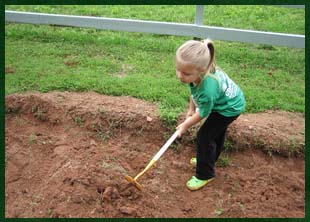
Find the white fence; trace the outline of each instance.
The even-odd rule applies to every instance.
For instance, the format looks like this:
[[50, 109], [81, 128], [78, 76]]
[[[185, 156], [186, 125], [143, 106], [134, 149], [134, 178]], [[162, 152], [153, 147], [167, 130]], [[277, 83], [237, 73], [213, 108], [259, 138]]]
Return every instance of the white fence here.
[[[76, 27], [91, 28], [109, 30], [140, 32], [158, 34], [163, 34], [204, 38], [208, 37], [214, 40], [236, 41], [240, 42], [264, 44], [271, 45], [284, 46], [296, 48], [305, 48], [305, 36], [303, 35], [289, 34], [237, 29], [217, 27], [213, 26], [206, 26], [202, 25], [203, 17], [203, 6], [199, 4], [196, 8], [195, 24], [150, 21], [112, 18], [99, 17], [52, 14], [26, 12], [10, 11], [5, 11], [5, 21], [8, 22], [22, 23], [39, 24], [54, 25]], [[280, 6], [289, 7], [300, 8], [304, 9], [304, 5], [282, 5]]]

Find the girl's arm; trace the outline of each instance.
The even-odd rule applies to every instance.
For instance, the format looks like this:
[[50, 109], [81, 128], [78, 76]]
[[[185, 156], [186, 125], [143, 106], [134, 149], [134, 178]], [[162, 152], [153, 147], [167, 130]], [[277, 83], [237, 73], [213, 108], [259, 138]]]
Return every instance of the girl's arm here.
[[194, 113], [195, 115], [196, 107], [193, 101], [192, 96], [190, 96], [189, 107], [188, 111], [186, 115], [186, 118], [188, 118], [192, 116]]
[[200, 117], [199, 112], [196, 112], [195, 114], [188, 118], [182, 123], [178, 126], [175, 128], [180, 131], [179, 132], [178, 137], [181, 137], [184, 132], [192, 126], [200, 122], [203, 118]]

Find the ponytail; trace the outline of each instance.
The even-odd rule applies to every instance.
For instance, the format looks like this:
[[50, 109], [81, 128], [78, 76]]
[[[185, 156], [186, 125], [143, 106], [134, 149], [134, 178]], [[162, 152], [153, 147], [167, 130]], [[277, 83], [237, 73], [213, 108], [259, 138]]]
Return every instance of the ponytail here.
[[208, 50], [209, 50], [210, 60], [208, 65], [207, 66], [206, 72], [207, 74], [212, 73], [214, 73], [216, 69], [215, 58], [215, 53], [214, 44], [210, 39], [206, 39], [202, 41], [204, 42], [203, 43]]

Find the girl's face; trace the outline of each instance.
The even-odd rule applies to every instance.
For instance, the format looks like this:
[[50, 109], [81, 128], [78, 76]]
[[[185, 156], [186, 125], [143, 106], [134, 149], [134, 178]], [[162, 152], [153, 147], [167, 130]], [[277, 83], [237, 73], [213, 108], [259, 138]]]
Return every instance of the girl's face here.
[[200, 74], [204, 72], [205, 70], [205, 68], [200, 69], [193, 65], [185, 64], [177, 61], [176, 64], [176, 74], [179, 79], [182, 83], [187, 83], [185, 84], [191, 83], [198, 84], [200, 81]]

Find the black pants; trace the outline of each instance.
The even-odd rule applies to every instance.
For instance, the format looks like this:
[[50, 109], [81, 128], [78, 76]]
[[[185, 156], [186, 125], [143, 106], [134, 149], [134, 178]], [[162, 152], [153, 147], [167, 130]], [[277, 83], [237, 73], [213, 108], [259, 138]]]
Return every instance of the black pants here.
[[195, 175], [198, 179], [205, 180], [215, 177], [215, 164], [220, 154], [223, 150], [226, 132], [229, 124], [233, 122], [239, 115], [231, 117], [227, 117], [220, 114], [216, 112], [212, 112], [203, 124], [197, 133], [197, 150], [196, 159], [197, 157], [196, 175]]

